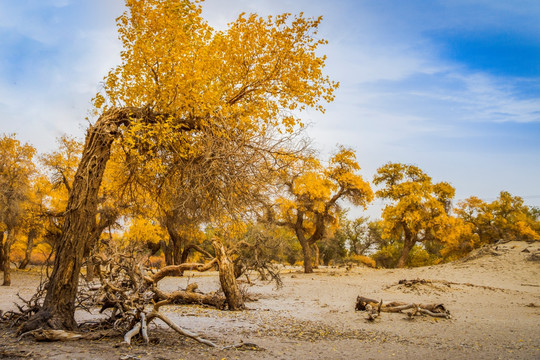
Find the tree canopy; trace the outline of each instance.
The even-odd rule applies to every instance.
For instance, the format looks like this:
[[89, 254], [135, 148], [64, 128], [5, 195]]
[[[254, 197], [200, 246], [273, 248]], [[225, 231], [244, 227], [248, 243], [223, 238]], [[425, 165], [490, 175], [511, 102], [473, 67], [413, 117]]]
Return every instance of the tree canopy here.
[[415, 166], [396, 163], [388, 163], [378, 169], [373, 181], [375, 185], [384, 185], [384, 187], [376, 192], [377, 197], [391, 201], [384, 209], [382, 214], [383, 222], [383, 239], [392, 237], [403, 238], [404, 244], [397, 266], [404, 267], [410, 251], [417, 242], [422, 242], [433, 239], [443, 240], [449, 228], [451, 201], [454, 195], [454, 189], [450, 184], [443, 182], [433, 184], [432, 179], [419, 168]]

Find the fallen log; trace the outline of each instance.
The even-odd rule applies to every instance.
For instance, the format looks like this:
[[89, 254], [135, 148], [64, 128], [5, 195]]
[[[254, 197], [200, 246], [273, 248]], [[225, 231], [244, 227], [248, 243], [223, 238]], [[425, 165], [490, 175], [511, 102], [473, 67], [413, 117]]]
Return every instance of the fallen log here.
[[356, 301], [355, 310], [358, 311], [365, 311], [367, 315], [367, 320], [372, 321], [379, 317], [381, 312], [396, 313], [402, 313], [406, 310], [414, 309], [412, 310], [414, 311], [406, 313], [411, 319], [413, 316], [422, 315], [450, 319], [450, 311], [442, 304], [422, 304], [399, 302], [391, 302], [385, 303], [381, 300], [379, 301], [361, 296], [358, 296]]

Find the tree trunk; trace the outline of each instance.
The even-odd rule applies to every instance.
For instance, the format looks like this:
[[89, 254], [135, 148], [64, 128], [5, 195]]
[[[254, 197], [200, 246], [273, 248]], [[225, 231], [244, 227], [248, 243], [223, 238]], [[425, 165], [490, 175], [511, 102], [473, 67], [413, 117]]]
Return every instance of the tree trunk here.
[[218, 240], [214, 239], [212, 243], [215, 251], [219, 269], [219, 277], [222, 288], [225, 295], [229, 310], [240, 310], [245, 308], [243, 296], [240, 292], [234, 272], [234, 264], [227, 255], [224, 245]]
[[406, 264], [410, 251], [415, 244], [416, 242], [413, 237], [411, 233], [409, 231], [405, 230], [404, 246], [400, 257], [397, 263], [396, 267], [400, 268], [404, 268]]
[[15, 240], [15, 238], [12, 230], [8, 230], [6, 238], [3, 244], [3, 256], [2, 269], [4, 274], [2, 286], [11, 286], [11, 280], [10, 255], [11, 247]]
[[181, 259], [182, 257], [182, 253], [184, 240], [176, 230], [172, 224], [168, 221], [166, 226], [169, 237], [169, 243], [167, 249], [169, 253], [169, 257], [171, 264], [166, 265], [178, 265], [182, 263]]
[[3, 265], [4, 253], [3, 249], [4, 241], [4, 233], [2, 230], [0, 233], [0, 267], [2, 263]]
[[303, 251], [304, 269], [304, 273], [313, 273], [312, 257], [311, 248], [305, 239], [304, 241], [300, 241], [301, 246]]
[[[166, 253], [166, 264], [169, 265], [179, 265], [183, 262], [181, 261], [182, 257], [182, 251], [183, 239], [173, 227], [168, 224], [167, 229], [169, 236], [169, 243], [167, 249], [169, 253], [168, 258]], [[176, 273], [176, 276], [183, 276], [183, 271]], [[170, 264], [167, 261], [167, 260], [171, 262]]]
[[80, 271], [83, 261], [85, 250], [91, 246], [90, 242], [95, 239], [93, 232], [96, 227], [96, 222], [98, 195], [105, 168], [110, 156], [112, 143], [120, 134], [119, 127], [124, 124], [128, 124], [131, 113], [128, 109], [111, 109], [102, 115], [95, 124], [88, 129], [83, 154], [73, 181], [72, 190], [69, 195], [61, 237], [56, 245], [56, 254], [53, 268], [43, 306], [36, 314], [21, 327], [20, 331], [30, 331], [41, 327], [47, 328], [72, 330], [78, 328], [74, 317], [76, 296], [78, 288]]
[[182, 252], [181, 257], [181, 263], [186, 263], [188, 261], [189, 255], [190, 252], [192, 248], [190, 244], [189, 246], [185, 246]]
[[312, 249], [312, 255], [314, 252], [313, 267], [314, 269], [318, 269], [318, 267], [320, 263], [320, 253], [318, 245], [315, 243], [314, 243], [311, 245]]
[[34, 240], [36, 236], [36, 229], [30, 229], [27, 235], [27, 245], [25, 253], [25, 257], [21, 263], [20, 263], [18, 268], [21, 269], [25, 269], [29, 263], [30, 261], [31, 254], [34, 247]]
[[166, 266], [175, 265], [174, 262], [173, 258], [172, 241], [170, 238], [168, 243], [165, 243], [165, 241], [162, 241], [164, 254], [165, 258], [165, 262]]
[[297, 238], [299, 241], [303, 251], [304, 273], [313, 273], [312, 256], [311, 247], [308, 241], [305, 237], [302, 227], [302, 222], [298, 221], [295, 227], [295, 231]]
[[184, 241], [179, 235], [175, 240], [174, 243], [174, 249], [173, 254], [174, 264], [177, 265], [181, 264], [182, 262], [183, 245]]

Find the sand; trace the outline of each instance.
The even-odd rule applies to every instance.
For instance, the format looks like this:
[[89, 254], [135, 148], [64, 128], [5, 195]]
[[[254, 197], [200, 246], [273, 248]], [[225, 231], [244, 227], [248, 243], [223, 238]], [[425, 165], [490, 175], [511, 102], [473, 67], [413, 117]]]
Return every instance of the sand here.
[[[373, 269], [361, 267], [347, 271], [343, 268], [324, 267], [311, 274], [303, 274], [299, 268], [283, 269], [283, 287], [276, 289], [274, 285], [256, 280], [252, 284], [242, 283], [246, 290], [258, 300], [247, 304], [249, 310], [238, 312], [220, 311], [199, 306], [169, 306], [163, 309], [176, 323], [224, 346], [246, 342], [256, 344], [259, 348], [214, 349], [177, 335], [161, 326], [151, 326], [152, 345], [147, 346], [137, 341], [133, 346], [121, 345], [121, 339], [46, 343], [37, 343], [30, 336], [17, 341], [11, 329], [4, 324], [0, 329], [0, 357], [19, 359], [283, 359], [540, 359], [540, 260], [531, 260], [532, 255], [540, 251], [540, 243], [510, 242], [477, 251], [464, 260], [448, 264], [410, 269]], [[385, 313], [374, 322], [367, 321], [365, 313], [354, 310], [357, 295], [383, 300], [417, 303], [442, 303], [450, 310], [452, 318], [448, 320], [422, 316], [409, 319], [406, 315]], [[30, 296], [40, 279], [36, 271], [14, 271], [13, 286], [0, 288], [0, 310], [14, 309], [18, 291], [22, 296]], [[216, 273], [197, 274], [165, 279], [159, 284], [166, 290], [184, 288], [189, 282], [196, 282], [203, 292], [216, 290], [219, 286]], [[397, 284], [402, 279], [426, 279], [428, 283], [409, 286]], [[100, 317], [95, 313], [77, 313], [79, 320]]]

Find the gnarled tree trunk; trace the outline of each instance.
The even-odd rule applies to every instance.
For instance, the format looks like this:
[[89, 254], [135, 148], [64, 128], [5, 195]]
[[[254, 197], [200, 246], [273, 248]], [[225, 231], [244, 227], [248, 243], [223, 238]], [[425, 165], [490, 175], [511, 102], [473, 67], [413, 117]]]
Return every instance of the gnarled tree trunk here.
[[169, 242], [162, 241], [159, 243], [161, 243], [165, 258], [165, 265], [167, 266], [174, 265], [172, 245], [172, 240], [169, 239]]
[[245, 308], [243, 296], [240, 292], [236, 279], [234, 271], [234, 264], [228, 256], [224, 245], [218, 240], [214, 238], [213, 244], [219, 269], [219, 276], [221, 285], [226, 298], [229, 310], [240, 310]]
[[[169, 235], [169, 241], [165, 249], [166, 253], [165, 255], [166, 265], [178, 265], [182, 263], [181, 259], [184, 245], [184, 240], [183, 238], [174, 227], [174, 224], [170, 223], [172, 222], [168, 220], [166, 222], [166, 228]], [[183, 274], [179, 272], [177, 275], [181, 276]]]
[[88, 129], [82, 156], [73, 182], [66, 209], [62, 234], [56, 245], [56, 256], [45, 299], [41, 310], [24, 324], [20, 331], [27, 331], [39, 328], [48, 328], [72, 330], [78, 328], [74, 318], [75, 300], [78, 288], [80, 271], [83, 261], [85, 250], [91, 246], [90, 242], [95, 240], [94, 231], [96, 227], [96, 220], [99, 190], [107, 162], [110, 156], [112, 143], [120, 133], [119, 126], [129, 123], [130, 109], [111, 109], [103, 114], [94, 125]]

